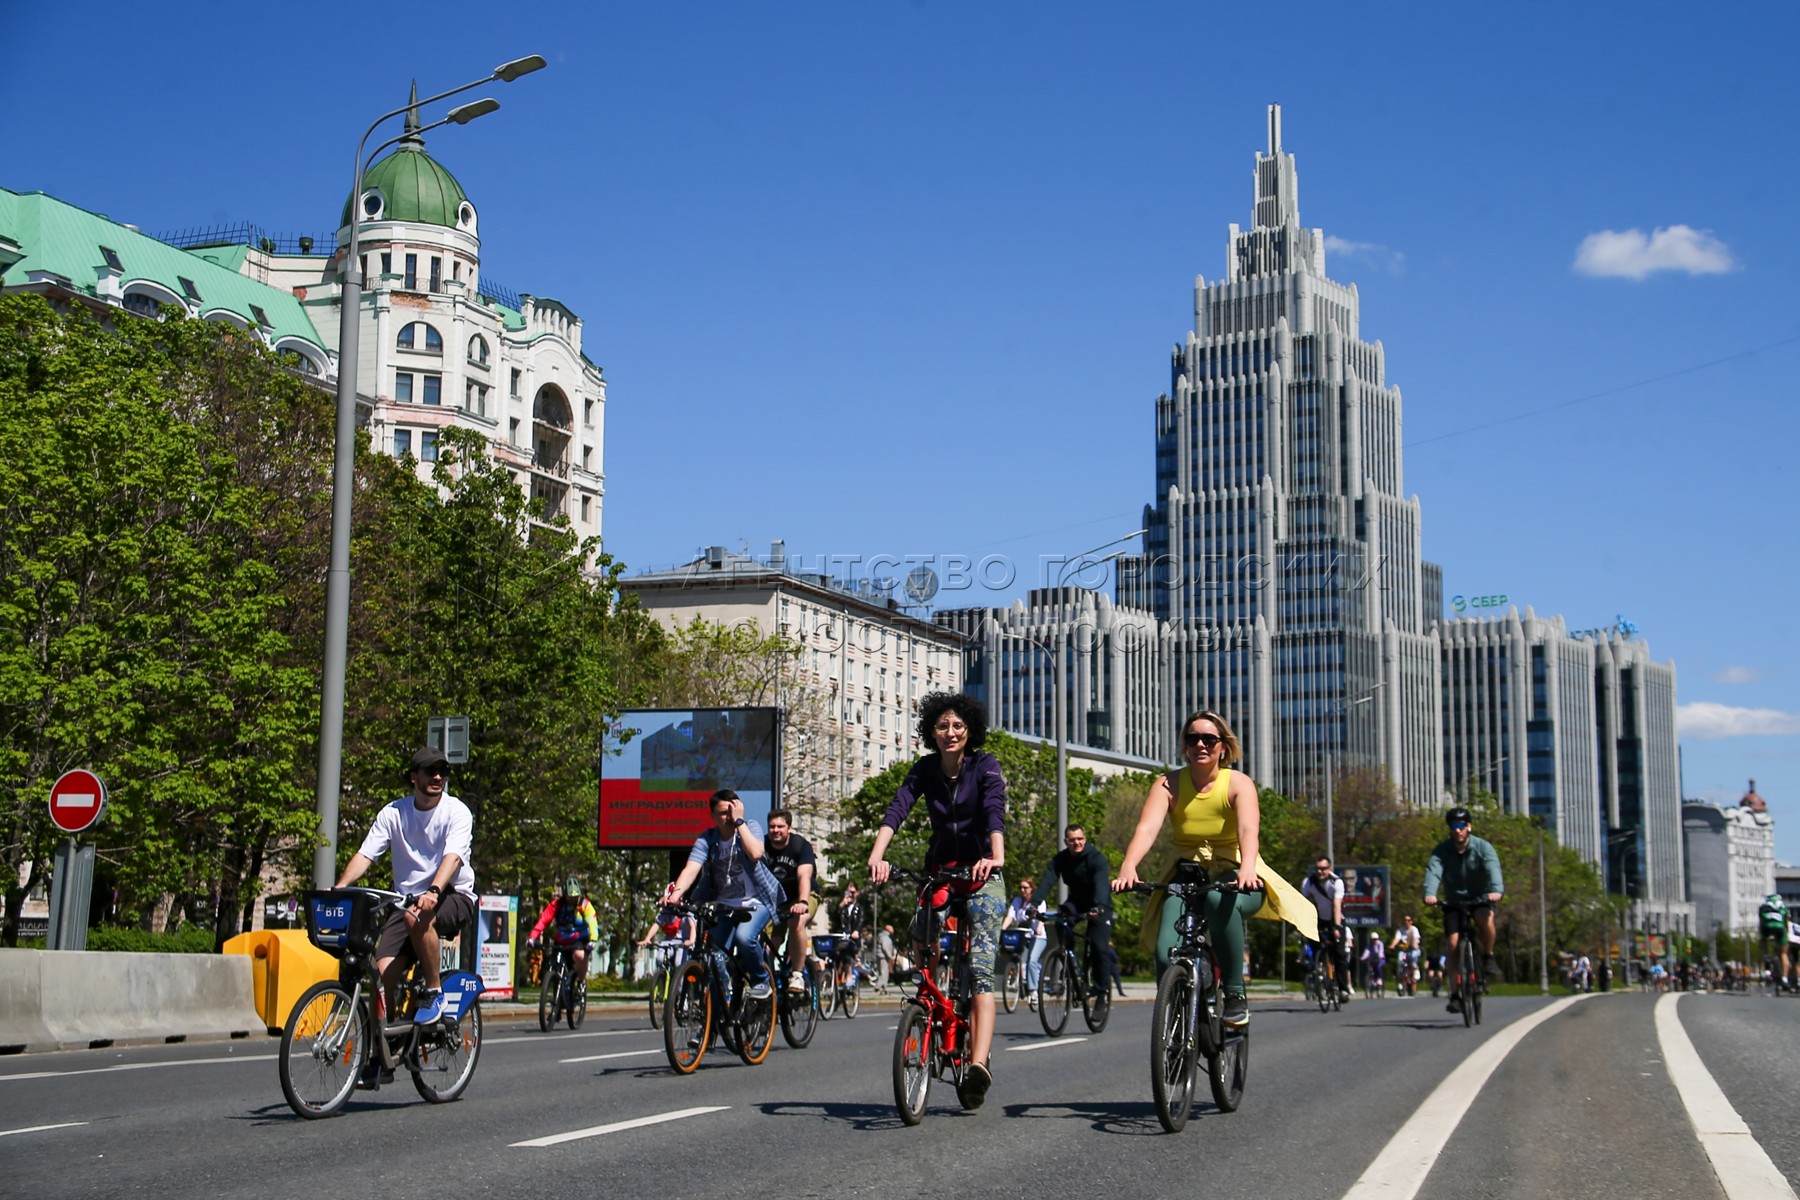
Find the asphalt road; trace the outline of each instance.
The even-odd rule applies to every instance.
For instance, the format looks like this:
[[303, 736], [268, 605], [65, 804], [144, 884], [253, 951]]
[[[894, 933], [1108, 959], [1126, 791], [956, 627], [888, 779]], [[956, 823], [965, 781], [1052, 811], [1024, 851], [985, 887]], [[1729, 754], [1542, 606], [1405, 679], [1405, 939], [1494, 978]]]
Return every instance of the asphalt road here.
[[[1211, 1194], [1333, 1200], [1352, 1194], [1462, 1198], [1563, 1196], [1593, 1192], [1697, 1200], [1725, 1195], [1664, 1060], [1652, 996], [1625, 992], [1559, 1005], [1470, 1088], [1464, 1113], [1439, 1085], [1491, 1038], [1496, 1048], [1557, 999], [1489, 998], [1484, 1025], [1468, 1030], [1433, 999], [1359, 1001], [1329, 1016], [1287, 1000], [1254, 1002], [1249, 1085], [1238, 1113], [1217, 1113], [1205, 1091], [1186, 1130], [1170, 1136], [1158, 1124], [1148, 1090], [1148, 1003], [1119, 1003], [1104, 1034], [1088, 1037], [1077, 1013], [1063, 1038], [1046, 1039], [1029, 1011], [1001, 1017], [992, 1093], [980, 1112], [961, 1113], [949, 1086], [934, 1085], [925, 1122], [909, 1130], [894, 1114], [890, 1070], [894, 1008], [866, 1007], [857, 1019], [825, 1022], [806, 1051], [777, 1047], [759, 1068], [715, 1050], [692, 1077], [675, 1076], [641, 1013], [591, 1012], [582, 1031], [540, 1034], [532, 1024], [490, 1021], [477, 1073], [464, 1100], [443, 1107], [424, 1104], [407, 1081], [356, 1096], [338, 1118], [304, 1122], [289, 1111], [278, 1087], [274, 1040], [73, 1052], [0, 1059], [0, 1196], [307, 1196], [441, 1188], [451, 1195], [720, 1197], [767, 1189], [785, 1197], [899, 1196], [924, 1190], [986, 1196]], [[1800, 1181], [1800, 1080], [1791, 1064], [1800, 1041], [1800, 1001], [1754, 996], [1686, 996], [1675, 1011], [1701, 1062], [1780, 1174]], [[1435, 1138], [1413, 1192], [1363, 1177]], [[612, 1126], [626, 1126], [544, 1147], [518, 1142]]]

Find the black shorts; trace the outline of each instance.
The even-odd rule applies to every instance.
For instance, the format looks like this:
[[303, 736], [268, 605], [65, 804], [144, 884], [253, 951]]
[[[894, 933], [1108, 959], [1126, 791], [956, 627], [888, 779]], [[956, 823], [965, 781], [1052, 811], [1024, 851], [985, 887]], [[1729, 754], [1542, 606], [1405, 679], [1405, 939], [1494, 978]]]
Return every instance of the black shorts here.
[[1464, 933], [1473, 928], [1471, 922], [1474, 917], [1485, 912], [1490, 915], [1494, 912], [1494, 903], [1484, 900], [1475, 904], [1471, 911], [1446, 909], [1443, 914], [1445, 935]]
[[[454, 938], [475, 915], [476, 905], [470, 896], [451, 890], [442, 896], [434, 912], [434, 927], [441, 938]], [[385, 924], [378, 941], [376, 959], [411, 957], [410, 930], [403, 912], [395, 912]]]

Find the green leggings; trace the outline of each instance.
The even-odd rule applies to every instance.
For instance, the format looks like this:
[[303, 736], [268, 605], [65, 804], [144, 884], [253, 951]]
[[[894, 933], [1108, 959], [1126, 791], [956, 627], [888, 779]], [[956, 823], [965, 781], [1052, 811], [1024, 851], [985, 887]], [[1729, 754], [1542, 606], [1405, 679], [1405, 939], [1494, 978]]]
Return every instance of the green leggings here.
[[[1265, 900], [1264, 892], [1237, 892], [1234, 903], [1229, 905], [1229, 893], [1209, 892], [1201, 901], [1201, 911], [1221, 974], [1223, 991], [1228, 995], [1245, 995], [1244, 969], [1245, 919], [1259, 911]], [[1179, 942], [1175, 927], [1183, 905], [1177, 897], [1167, 896], [1162, 906], [1155, 954], [1160, 968], [1167, 965], [1171, 951]]]

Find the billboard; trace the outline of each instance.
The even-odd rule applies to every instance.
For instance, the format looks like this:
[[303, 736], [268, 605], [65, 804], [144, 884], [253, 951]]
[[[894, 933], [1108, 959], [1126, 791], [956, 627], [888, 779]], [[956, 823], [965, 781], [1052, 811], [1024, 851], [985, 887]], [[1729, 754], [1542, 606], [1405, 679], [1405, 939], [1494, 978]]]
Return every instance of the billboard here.
[[597, 845], [603, 849], [685, 848], [710, 824], [707, 799], [722, 787], [736, 791], [744, 803], [746, 816], [765, 826], [778, 790], [780, 710], [772, 707], [626, 711], [613, 723], [604, 741], [597, 823]]
[[1389, 866], [1379, 865], [1339, 865], [1338, 872], [1346, 884], [1343, 907], [1345, 925], [1354, 928], [1382, 928], [1391, 924], [1389, 893]]

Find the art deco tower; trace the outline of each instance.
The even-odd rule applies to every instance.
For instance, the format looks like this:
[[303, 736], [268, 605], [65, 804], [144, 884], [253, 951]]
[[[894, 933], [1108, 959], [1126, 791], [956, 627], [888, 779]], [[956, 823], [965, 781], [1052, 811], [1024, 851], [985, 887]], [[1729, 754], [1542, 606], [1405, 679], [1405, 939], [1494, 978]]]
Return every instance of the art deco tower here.
[[1361, 339], [1358, 290], [1326, 276], [1324, 233], [1300, 225], [1295, 160], [1282, 150], [1280, 107], [1269, 107], [1268, 153], [1256, 155], [1253, 225], [1230, 227], [1226, 280], [1196, 283], [1194, 330], [1173, 352], [1171, 392], [1156, 400], [1156, 500], [1145, 511], [1146, 555], [1120, 562], [1120, 603], [1146, 607], [1171, 625], [1163, 643], [1166, 712], [1215, 708], [1235, 724], [1256, 780], [1291, 794], [1318, 795], [1327, 765], [1384, 767], [1414, 802], [1436, 803], [1442, 790], [1438, 649], [1429, 625], [1441, 612], [1441, 571], [1421, 559], [1419, 504], [1403, 494], [1400, 391], [1387, 383], [1383, 347]]

